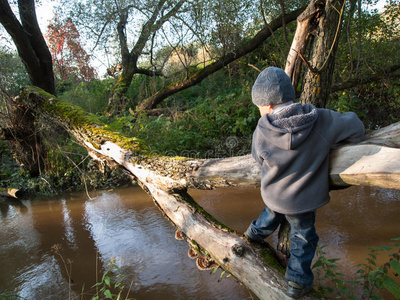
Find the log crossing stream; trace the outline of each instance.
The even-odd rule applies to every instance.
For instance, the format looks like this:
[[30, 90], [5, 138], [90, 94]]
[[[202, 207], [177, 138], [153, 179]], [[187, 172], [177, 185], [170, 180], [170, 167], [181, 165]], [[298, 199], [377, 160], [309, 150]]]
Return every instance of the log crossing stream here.
[[[174, 239], [175, 229], [154, 204], [150, 197], [137, 186], [113, 191], [101, 191], [90, 194], [95, 200], [88, 200], [84, 193], [76, 193], [48, 199], [22, 200], [19, 206], [0, 202], [1, 215], [0, 220], [0, 293], [11, 292], [27, 299], [68, 299], [68, 279], [61, 259], [50, 251], [54, 244], [61, 244], [63, 257], [72, 261], [72, 289], [77, 295], [81, 292], [83, 283], [89, 289], [96, 281], [96, 263], [99, 270], [103, 270], [114, 256], [126, 279], [126, 287], [132, 283], [130, 296], [139, 299], [242, 299], [250, 297], [249, 291], [232, 278], [224, 278], [219, 282], [221, 270], [211, 276], [209, 271], [198, 271], [194, 260], [187, 256], [188, 246], [186, 242]], [[400, 190], [395, 190], [366, 187], [351, 187], [344, 190], [331, 192], [331, 203], [317, 211], [317, 230], [320, 237], [320, 245], [326, 245], [327, 257], [341, 259], [338, 263], [344, 274], [352, 279], [357, 268], [355, 264], [364, 262], [369, 246], [380, 246], [388, 244], [391, 238], [400, 237]], [[220, 188], [210, 191], [193, 190], [189, 192], [198, 203], [219, 220], [239, 232], [243, 232], [252, 219], [256, 218], [264, 207], [257, 188]], [[276, 235], [268, 239], [272, 244], [276, 244]]]

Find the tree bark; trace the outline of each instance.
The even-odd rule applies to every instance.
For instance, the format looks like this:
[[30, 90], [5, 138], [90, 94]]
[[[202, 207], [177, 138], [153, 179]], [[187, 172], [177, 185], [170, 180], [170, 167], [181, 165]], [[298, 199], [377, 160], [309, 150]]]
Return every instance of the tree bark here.
[[[21, 24], [12, 11], [8, 1], [4, 0], [0, 0], [0, 22], [13, 39], [20, 57], [25, 66], [32, 84], [37, 86], [52, 94], [55, 94], [55, 89], [54, 76], [52, 66], [52, 57], [38, 25], [35, 9], [35, 0], [19, 0], [18, 5]], [[38, 131], [36, 129], [35, 119], [28, 106], [24, 106], [19, 103], [14, 103], [15, 107], [11, 108], [9, 114], [10, 123], [9, 127], [4, 130], [12, 134], [12, 139], [7, 139], [11, 150], [21, 167], [29, 172], [31, 176], [38, 176], [45, 166], [45, 160], [47, 156], [47, 150]]]
[[22, 24], [17, 19], [11, 9], [7, 0], [0, 0], [0, 22], [12, 38], [17, 48], [20, 57], [26, 68], [31, 81], [33, 85], [40, 87], [51, 94], [55, 94], [54, 76], [52, 66], [52, 59], [51, 54], [44, 39], [37, 21], [35, 10], [35, 0], [19, 0], [18, 3], [20, 17]]
[[[297, 86], [300, 70], [299, 63], [300, 59], [304, 61], [306, 65], [306, 69], [301, 97], [301, 103], [311, 103], [318, 107], [325, 107], [328, 96], [330, 92], [336, 52], [341, 29], [344, 7], [345, 2], [341, 3], [337, 0], [328, 0], [324, 1], [318, 0], [313, 0], [304, 12], [298, 19], [298, 25], [286, 65], [285, 71], [290, 76], [295, 87]], [[306, 51], [306, 46], [310, 42], [310, 51], [309, 60], [304, 55]]]
[[320, 19], [324, 9], [324, 4], [319, 1], [312, 1], [307, 7], [301, 14], [297, 19], [297, 23], [296, 30], [287, 58], [286, 64], [285, 71], [292, 80], [292, 83], [296, 90], [300, 79], [301, 69], [302, 64], [303, 60], [309, 68], [310, 67], [305, 59], [305, 53], [309, 42], [309, 38], [312, 33], [316, 30]]
[[[42, 93], [39, 89], [26, 89], [20, 97], [23, 102], [32, 105], [32, 109], [38, 114], [45, 114], [47, 119], [62, 125], [83, 145], [87, 148], [92, 157], [99, 159], [111, 159], [131, 172], [145, 191], [149, 193], [168, 219], [175, 225], [192, 247], [216, 262], [225, 270], [230, 273], [243, 283], [261, 299], [289, 299], [285, 294], [284, 270], [280, 265], [276, 255], [271, 246], [263, 247], [248, 242], [241, 233], [235, 232], [217, 221], [196, 203], [187, 192], [188, 187], [207, 188], [228, 185], [260, 185], [260, 170], [250, 156], [236, 157], [221, 159], [197, 160], [179, 157], [162, 157], [153, 155], [144, 142], [138, 139], [124, 137], [117, 133], [103, 129], [94, 116], [86, 114], [78, 108], [69, 105]], [[332, 161], [331, 176], [333, 183], [341, 185], [358, 184], [385, 186], [400, 189], [400, 123], [396, 123], [389, 128], [374, 132], [368, 140], [356, 145], [347, 145], [332, 152], [335, 157]], [[381, 159], [376, 157], [382, 153], [389, 163], [384, 164]], [[386, 139], [390, 145], [398, 148], [391, 148], [385, 145]], [[313, 293], [303, 299], [314, 299]], [[361, 172], [364, 176], [358, 176]]]
[[115, 115], [123, 110], [127, 101], [126, 94], [135, 74], [144, 74], [151, 76], [160, 75], [160, 73], [143, 70], [138, 67], [138, 60], [151, 35], [161, 28], [161, 26], [181, 8], [185, 1], [185, 0], [179, 1], [168, 13], [164, 14], [157, 20], [157, 18], [166, 1], [164, 0], [160, 0], [155, 7], [152, 15], [144, 25], [137, 41], [131, 51], [129, 51], [127, 40], [125, 27], [127, 26], [129, 7], [120, 12], [120, 20], [117, 26], [117, 30], [121, 49], [122, 63], [122, 71], [116, 83], [113, 88], [109, 101], [107, 110], [111, 115]]

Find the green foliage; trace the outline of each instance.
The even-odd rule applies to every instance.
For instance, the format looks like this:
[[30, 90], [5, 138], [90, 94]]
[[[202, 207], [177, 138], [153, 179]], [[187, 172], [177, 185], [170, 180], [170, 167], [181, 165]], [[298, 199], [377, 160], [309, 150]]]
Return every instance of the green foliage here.
[[[323, 245], [324, 246], [318, 247], [316, 254], [318, 258], [313, 267], [316, 279], [318, 283], [318, 290], [327, 296], [336, 295], [332, 299], [337, 296], [338, 298], [347, 297], [351, 291], [351, 289], [345, 285], [345, 281], [340, 278], [344, 278], [344, 274], [340, 273], [336, 264], [335, 264], [339, 259], [335, 258], [333, 259], [329, 259], [325, 257], [326, 253], [322, 250], [327, 246]], [[332, 287], [325, 284], [327, 282], [331, 282], [335, 288]], [[348, 284], [353, 282], [346, 281]]]
[[154, 94], [159, 90], [164, 87], [164, 85], [171, 83], [175, 79], [173, 76], [167, 80], [165, 78], [157, 77], [151, 77], [140, 74], [136, 74], [133, 78], [131, 83], [128, 89], [127, 94], [128, 103], [126, 107], [126, 111], [130, 108], [133, 109], [143, 100], [149, 97]]
[[400, 116], [399, 112], [400, 108], [400, 82], [398, 79], [394, 79], [381, 83], [372, 83], [359, 88], [347, 90], [332, 95], [328, 107], [343, 113], [343, 112], [352, 111], [357, 113], [367, 128], [373, 130], [400, 121]]
[[108, 95], [109, 95], [114, 82], [113, 78], [106, 80], [93, 80], [89, 82], [81, 82], [76, 84], [71, 81], [59, 81], [56, 86], [59, 99], [67, 102], [73, 104], [78, 105], [86, 111], [92, 113], [100, 113], [104, 111], [108, 103]]
[[30, 177], [26, 171], [20, 170], [18, 166], [12, 161], [12, 157], [3, 141], [0, 141], [0, 153], [1, 157], [0, 172], [0, 187], [5, 188], [14, 188], [19, 189], [20, 193], [32, 195], [49, 195], [86, 189], [103, 189], [112, 188], [132, 181], [120, 168], [110, 168], [107, 164], [103, 165], [97, 165], [94, 161], [89, 158], [85, 149], [74, 142], [68, 139], [64, 142], [60, 139], [58, 143], [48, 144], [50, 151], [48, 155], [48, 159], [49, 169], [38, 177]]
[[356, 113], [361, 118], [366, 118], [367, 114], [366, 112], [360, 109], [360, 103], [361, 101], [359, 97], [352, 91], [348, 92], [344, 91], [338, 93], [338, 97], [334, 105], [334, 109], [342, 113], [352, 111]]
[[231, 277], [233, 275], [230, 273], [228, 273], [223, 269], [219, 266], [214, 267], [211, 271], [210, 274], [210, 275], [215, 274], [217, 270], [221, 268], [221, 271], [218, 281], [219, 282], [223, 279], [225, 274], [227, 275], [225, 277], [226, 279]]
[[7, 187], [3, 185], [4, 180], [6, 180], [16, 172], [19, 170], [19, 167], [13, 160], [12, 154], [10, 152], [8, 146], [6, 142], [2, 140], [0, 140], [0, 187]]
[[336, 58], [335, 75], [335, 81], [339, 82], [344, 81], [352, 77], [356, 77], [378, 72], [399, 63], [397, 52], [399, 45], [398, 33], [393, 33], [394, 28], [393, 23], [398, 23], [399, 19], [398, 1], [392, 1], [392, 4], [387, 5], [384, 12], [380, 14], [377, 10], [365, 9], [360, 10], [357, 6], [352, 12], [352, 16], [345, 21], [345, 27], [342, 31], [342, 42], [338, 44], [338, 52]]
[[335, 60], [334, 83], [342, 83], [352, 79], [358, 82], [356, 86], [343, 92], [331, 95], [331, 106], [341, 111], [355, 111], [362, 119], [367, 128], [373, 129], [377, 127], [389, 125], [400, 120], [399, 113], [400, 105], [398, 91], [400, 80], [382, 76], [382, 78], [371, 83], [366, 83], [372, 75], [385, 74], [394, 66], [398, 66], [400, 62], [398, 51], [400, 46], [399, 31], [400, 17], [399, 0], [387, 2], [383, 13], [369, 9], [368, 5], [375, 1], [367, 1], [360, 10], [356, 4], [353, 11], [347, 10], [352, 14], [344, 19], [341, 41], [338, 45], [338, 50]]
[[[162, 154], [194, 157], [216, 157], [245, 154], [249, 152], [252, 133], [259, 118], [258, 108], [252, 104], [250, 97], [252, 84], [245, 71], [249, 72], [248, 66], [247, 68], [223, 71], [217, 73], [204, 80], [201, 84], [173, 96], [166, 101], [163, 106], [184, 107], [191, 107], [184, 112], [169, 116], [161, 115], [157, 117], [140, 114], [133, 125], [133, 115], [122, 116], [109, 125], [112, 129], [116, 129], [145, 140], [152, 150]], [[252, 68], [250, 74], [254, 73]]]
[[[109, 299], [116, 300], [122, 299], [131, 300], [135, 298], [128, 298], [129, 294], [130, 286], [127, 292], [125, 297], [121, 298], [123, 293], [124, 293], [125, 287], [124, 281], [125, 277], [123, 274], [117, 274], [119, 268], [116, 264], [113, 256], [107, 266], [107, 270], [103, 273], [102, 279], [93, 285], [90, 290], [85, 290], [85, 286], [82, 287], [81, 299], [88, 299], [84, 296], [89, 295], [91, 300]], [[69, 295], [68, 299], [76, 299], [73, 292], [72, 287], [72, 260], [64, 257], [62, 244], [55, 244], [50, 248], [53, 254], [59, 257], [66, 273], [68, 279], [69, 287]], [[96, 279], [97, 282], [97, 276]]]
[[101, 281], [92, 286], [92, 288], [96, 288], [96, 295], [90, 299], [94, 300], [105, 299], [116, 299], [114, 300], [123, 299], [134, 299], [132, 298], [128, 298], [128, 296], [121, 298], [125, 288], [124, 280], [125, 276], [122, 274], [115, 274], [120, 269], [115, 263], [115, 258], [111, 258], [111, 259], [108, 265], [108, 270], [104, 272]]
[[[248, 151], [248, 147], [250, 142], [251, 134], [255, 127], [259, 116], [255, 108], [247, 98], [247, 100], [237, 101], [241, 96], [235, 93], [225, 95], [221, 95], [214, 98], [210, 97], [202, 100], [198, 105], [182, 114], [171, 117], [160, 116], [156, 118], [143, 115], [140, 116], [132, 129], [132, 133], [146, 141], [152, 149], [163, 154], [172, 154], [171, 149], [175, 155], [186, 156], [195, 155], [193, 156], [212, 157], [225, 156], [229, 150], [236, 151]], [[227, 144], [230, 139], [231, 144]]]
[[368, 262], [357, 265], [362, 268], [358, 271], [359, 275], [359, 279], [363, 280], [363, 297], [367, 298], [380, 299], [377, 294], [377, 290], [388, 290], [396, 299], [400, 299], [400, 285], [392, 277], [388, 276], [393, 273], [396, 277], [400, 275], [400, 249], [396, 252], [387, 255], [390, 259], [382, 265], [377, 267], [377, 258], [382, 253], [390, 251], [395, 247], [400, 247], [400, 244], [396, 241], [400, 241], [400, 238], [396, 238], [394, 243], [391, 243], [390, 246], [374, 247], [369, 247], [370, 251], [366, 260]]
[[[336, 263], [339, 259], [327, 259], [323, 250], [326, 246], [322, 246], [317, 249], [317, 259], [313, 267], [318, 285], [318, 289], [329, 299], [341, 298], [342, 299], [359, 299], [359, 293], [362, 299], [382, 299], [378, 292], [384, 290], [389, 292], [393, 295], [395, 299], [400, 299], [400, 285], [399, 281], [392, 278], [400, 276], [400, 243], [399, 245], [400, 238], [394, 238], [390, 246], [375, 247], [371, 247], [366, 259], [366, 263], [358, 264], [359, 269], [356, 273], [358, 276], [357, 280], [346, 280], [342, 277], [346, 276], [340, 272]], [[398, 248], [398, 250], [387, 255], [388, 261], [381, 266], [377, 266], [377, 262], [378, 256], [385, 252], [396, 250], [392, 248]]]
[[26, 298], [21, 297], [17, 295], [10, 293], [4, 293], [0, 294], [0, 300], [25, 300]]
[[30, 84], [29, 76], [28, 75], [23, 64], [17, 54], [4, 50], [0, 48], [0, 89], [6, 91], [9, 95], [13, 96], [17, 95], [22, 87]]

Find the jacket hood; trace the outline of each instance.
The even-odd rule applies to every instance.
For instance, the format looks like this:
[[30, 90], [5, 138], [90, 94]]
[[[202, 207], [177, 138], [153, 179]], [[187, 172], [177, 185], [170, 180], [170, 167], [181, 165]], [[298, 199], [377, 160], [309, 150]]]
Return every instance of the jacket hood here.
[[269, 142], [282, 149], [287, 150], [292, 150], [298, 147], [309, 135], [318, 116], [317, 108], [310, 104], [305, 104], [304, 106], [300, 103], [296, 103], [282, 109], [277, 113], [264, 115], [259, 121], [259, 127], [262, 133]]

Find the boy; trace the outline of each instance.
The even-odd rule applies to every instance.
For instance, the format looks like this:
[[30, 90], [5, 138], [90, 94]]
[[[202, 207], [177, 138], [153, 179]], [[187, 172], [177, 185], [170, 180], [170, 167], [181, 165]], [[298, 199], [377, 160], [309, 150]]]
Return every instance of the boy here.
[[262, 168], [261, 189], [261, 194], [266, 206], [258, 218], [251, 223], [245, 234], [250, 241], [261, 242], [277, 229], [284, 216], [291, 225], [290, 242], [291, 240], [290, 260], [286, 270], [285, 278], [288, 283], [287, 294], [296, 299], [301, 297], [312, 289], [314, 276], [311, 269], [311, 265], [319, 239], [315, 229], [315, 210], [329, 202], [329, 153], [332, 146], [341, 141], [358, 142], [364, 138], [364, 127], [362, 123], [354, 113], [350, 112], [342, 114], [326, 109], [318, 109], [310, 104], [293, 103], [295, 93], [290, 79], [282, 69], [274, 67], [268, 67], [260, 73], [252, 89], [252, 102], [259, 107], [261, 117], [253, 134], [252, 149], [252, 155]]

